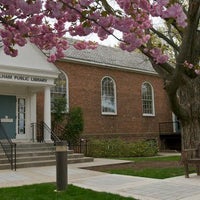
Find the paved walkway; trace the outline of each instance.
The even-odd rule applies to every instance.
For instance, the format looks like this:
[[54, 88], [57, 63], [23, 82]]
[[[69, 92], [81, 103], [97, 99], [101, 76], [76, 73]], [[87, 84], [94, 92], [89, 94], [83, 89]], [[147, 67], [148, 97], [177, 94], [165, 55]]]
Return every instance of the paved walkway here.
[[[103, 191], [118, 194], [123, 196], [132, 197], [141, 200], [200, 200], [200, 178], [194, 174], [188, 180], [183, 176], [161, 180], [148, 178], [136, 177], [110, 174], [83, 169], [80, 167], [95, 166], [109, 164], [121, 163], [126, 161], [117, 160], [101, 159], [95, 159], [94, 162], [89, 163], [73, 164], [68, 165], [68, 183], [84, 188], [87, 188], [98, 191]], [[0, 170], [0, 187], [15, 186], [49, 182], [55, 182], [56, 178], [56, 166], [51, 166], [49, 167], [42, 167], [19, 169], [15, 172], [10, 170]]]

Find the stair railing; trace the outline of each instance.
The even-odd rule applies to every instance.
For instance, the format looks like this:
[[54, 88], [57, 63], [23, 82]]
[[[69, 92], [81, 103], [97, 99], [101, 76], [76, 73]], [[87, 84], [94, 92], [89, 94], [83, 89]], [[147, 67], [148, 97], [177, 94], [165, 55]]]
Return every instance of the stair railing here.
[[51, 135], [51, 140], [55, 143], [62, 140], [59, 139], [59, 138], [52, 129], [50, 129], [46, 123], [42, 122], [38, 123], [31, 123], [32, 130], [32, 134], [33, 140], [34, 142], [34, 138], [36, 134], [36, 138], [37, 142], [45, 142], [44, 135], [45, 131], [46, 132]]
[[54, 143], [61, 141], [60, 139], [55, 133], [52, 129], [49, 129], [51, 128], [47, 126], [49, 125], [45, 124], [47, 123], [41, 122], [44, 128], [44, 131], [46, 131], [51, 135], [51, 139], [55, 142]]
[[15, 170], [16, 172], [16, 144], [15, 142], [14, 144], [8, 136], [1, 122], [0, 123], [0, 143], [5, 154], [8, 159], [8, 162], [9, 160], [11, 166], [11, 170]]

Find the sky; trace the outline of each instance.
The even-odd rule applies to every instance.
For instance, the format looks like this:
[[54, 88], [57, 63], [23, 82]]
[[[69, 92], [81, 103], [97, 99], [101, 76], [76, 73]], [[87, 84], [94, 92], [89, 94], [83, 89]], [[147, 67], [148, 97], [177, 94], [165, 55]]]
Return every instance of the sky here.
[[[119, 41], [111, 35], [107, 37], [109, 38], [108, 39], [101, 41], [98, 37], [98, 35], [97, 37], [94, 33], [85, 37], [81, 37], [77, 36], [78, 37], [72, 37], [79, 40], [93, 41], [98, 43], [99, 44], [107, 46], [114, 47], [118, 45]], [[118, 35], [120, 36], [119, 32]]]

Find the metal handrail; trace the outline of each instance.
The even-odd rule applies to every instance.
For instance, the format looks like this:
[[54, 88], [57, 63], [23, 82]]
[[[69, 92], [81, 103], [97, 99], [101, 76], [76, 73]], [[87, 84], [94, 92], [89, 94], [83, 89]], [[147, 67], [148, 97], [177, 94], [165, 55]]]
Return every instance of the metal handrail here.
[[49, 134], [50, 132], [51, 138], [52, 139], [54, 143], [61, 141], [57, 135], [56, 135], [52, 129], [50, 129], [46, 123], [42, 122], [39, 123], [32, 123], [31, 125], [32, 129], [32, 133], [33, 141], [34, 141], [35, 130], [37, 130], [37, 138], [36, 138], [38, 142], [45, 142], [44, 137], [44, 133], [46, 130]]
[[47, 124], [44, 122], [40, 122], [43, 124], [44, 130], [48, 131], [51, 135], [51, 139], [55, 142], [54, 143], [61, 141], [57, 135], [55, 134], [53, 130], [49, 128]]
[[13, 143], [9, 137], [8, 136], [4, 128], [1, 123], [0, 121], [0, 143], [5, 154], [8, 159], [8, 162], [9, 160], [11, 166], [11, 170], [13, 170], [13, 168], [16, 172], [16, 143]]
[[[160, 134], [167, 133], [175, 133], [180, 134], [180, 122], [178, 121], [169, 121], [165, 122], [160, 122], [159, 125], [159, 132]], [[175, 126], [178, 126], [176, 127], [175, 128], [174, 130], [174, 125]]]

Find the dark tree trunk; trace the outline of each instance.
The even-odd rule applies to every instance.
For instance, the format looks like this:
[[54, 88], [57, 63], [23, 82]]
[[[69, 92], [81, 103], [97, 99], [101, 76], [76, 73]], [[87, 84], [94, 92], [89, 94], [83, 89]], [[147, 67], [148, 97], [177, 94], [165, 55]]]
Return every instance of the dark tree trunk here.
[[196, 77], [195, 79], [188, 79], [185, 84], [182, 85], [177, 91], [177, 98], [179, 102], [179, 106], [183, 108], [184, 108], [184, 112], [178, 112], [181, 124], [182, 130], [181, 129], [182, 135], [182, 147], [183, 149], [196, 147], [197, 144], [200, 143], [200, 78]]
[[190, 119], [187, 121], [181, 121], [182, 131], [182, 149], [188, 149], [197, 147], [197, 144], [200, 143], [200, 120], [198, 119]]

